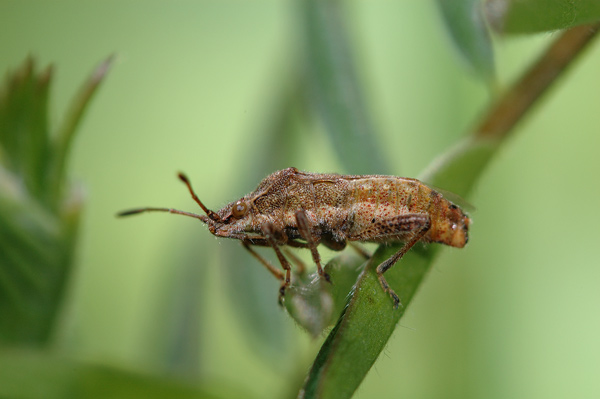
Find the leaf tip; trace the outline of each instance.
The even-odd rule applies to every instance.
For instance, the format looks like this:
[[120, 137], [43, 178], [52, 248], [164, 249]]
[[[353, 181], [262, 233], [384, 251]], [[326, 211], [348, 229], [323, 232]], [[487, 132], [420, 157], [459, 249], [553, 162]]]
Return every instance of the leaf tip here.
[[91, 80], [94, 84], [98, 84], [106, 75], [115, 61], [118, 56], [114, 53], [100, 63], [91, 76]]
[[483, 11], [490, 26], [497, 32], [502, 33], [504, 30], [504, 24], [507, 13], [509, 7], [509, 3], [505, 0], [487, 0], [483, 6]]

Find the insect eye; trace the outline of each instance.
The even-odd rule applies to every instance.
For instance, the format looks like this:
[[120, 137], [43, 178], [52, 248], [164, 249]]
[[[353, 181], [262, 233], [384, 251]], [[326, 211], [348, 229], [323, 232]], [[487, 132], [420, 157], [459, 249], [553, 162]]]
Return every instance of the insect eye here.
[[232, 216], [237, 219], [239, 219], [243, 217], [247, 212], [248, 211], [248, 207], [246, 202], [242, 200], [239, 200], [233, 205], [232, 210]]

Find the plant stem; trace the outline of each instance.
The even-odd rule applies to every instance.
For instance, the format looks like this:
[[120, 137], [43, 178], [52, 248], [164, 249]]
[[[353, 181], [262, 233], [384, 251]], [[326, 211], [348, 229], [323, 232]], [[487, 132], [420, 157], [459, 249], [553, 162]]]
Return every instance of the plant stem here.
[[600, 30], [600, 23], [595, 24], [580, 26], [567, 30], [560, 35], [522, 77], [494, 104], [478, 126], [474, 130], [474, 136], [478, 138], [493, 139], [503, 139], [522, 118], [536, 101], [553, 83], [592, 40]]

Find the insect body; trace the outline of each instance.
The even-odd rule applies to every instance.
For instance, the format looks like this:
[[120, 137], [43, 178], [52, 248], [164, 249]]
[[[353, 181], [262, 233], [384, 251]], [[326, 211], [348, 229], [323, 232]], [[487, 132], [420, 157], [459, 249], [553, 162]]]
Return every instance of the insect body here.
[[[247, 250], [263, 264], [277, 278], [282, 281], [280, 292], [281, 299], [291, 280], [291, 266], [279, 247], [286, 246], [310, 249], [313, 260], [317, 266], [319, 275], [329, 281], [329, 276], [323, 271], [317, 246], [321, 244], [334, 250], [342, 250], [349, 241], [384, 243], [389, 242], [403, 242], [404, 246], [394, 255], [379, 265], [376, 269], [381, 286], [392, 298], [395, 308], [400, 304], [399, 298], [389, 286], [383, 275], [418, 241], [439, 243], [460, 248], [464, 247], [468, 240], [469, 217], [457, 206], [445, 198], [440, 193], [415, 179], [378, 175], [352, 175], [322, 174], [302, 172], [293, 167], [270, 174], [260, 183], [255, 191], [215, 212], [205, 207], [195, 194], [188, 180], [182, 173], [178, 177], [186, 184], [192, 196], [206, 214], [200, 215], [167, 208], [144, 208], [121, 212], [121, 216], [150, 211], [162, 211], [194, 217], [207, 224], [210, 232], [216, 236], [239, 239]], [[251, 246], [273, 247], [285, 273], [276, 268], [253, 250]]]

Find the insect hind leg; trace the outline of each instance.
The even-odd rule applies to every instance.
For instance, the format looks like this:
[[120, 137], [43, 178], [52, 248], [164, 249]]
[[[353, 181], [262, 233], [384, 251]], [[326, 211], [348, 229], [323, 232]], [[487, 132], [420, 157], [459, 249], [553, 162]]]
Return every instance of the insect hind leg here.
[[311, 229], [310, 222], [304, 210], [300, 210], [295, 213], [296, 219], [299, 233], [306, 242], [311, 252], [313, 260], [317, 266], [318, 274], [322, 277], [328, 282], [331, 283], [330, 277], [323, 269], [321, 264], [320, 255], [317, 248], [317, 243], [314, 238], [312, 234]]
[[394, 303], [394, 308], [398, 308], [400, 304], [400, 300], [398, 296], [389, 285], [383, 274], [388, 270], [412, 248], [419, 240], [423, 238], [430, 228], [431, 224], [429, 216], [422, 214], [409, 214], [388, 219], [378, 222], [381, 226], [382, 230], [389, 233], [380, 235], [381, 239], [388, 235], [392, 237], [401, 233], [410, 233], [409, 237], [402, 248], [389, 258], [378, 266], [376, 270], [380, 284], [385, 292], [390, 295]]

